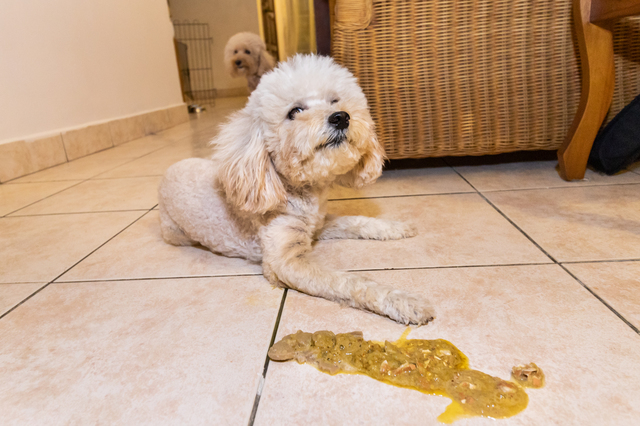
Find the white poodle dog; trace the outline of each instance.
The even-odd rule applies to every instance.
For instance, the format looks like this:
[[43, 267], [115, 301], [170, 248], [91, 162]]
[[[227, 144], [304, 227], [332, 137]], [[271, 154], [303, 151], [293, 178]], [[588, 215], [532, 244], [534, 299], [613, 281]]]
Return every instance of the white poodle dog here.
[[254, 91], [260, 81], [262, 75], [273, 69], [275, 65], [275, 59], [266, 51], [266, 45], [258, 35], [250, 32], [242, 32], [236, 34], [229, 39], [225, 47], [224, 60], [227, 70], [232, 77], [246, 77], [249, 90]]
[[364, 276], [328, 269], [310, 259], [314, 239], [367, 239], [386, 240], [406, 238], [417, 234], [413, 227], [403, 223], [361, 216], [338, 217], [326, 214], [327, 194], [333, 183], [356, 188], [374, 182], [381, 173], [385, 153], [377, 140], [365, 96], [351, 73], [326, 56], [297, 55], [264, 76], [245, 107], [230, 118], [213, 141], [214, 149], [213, 159], [187, 159], [169, 167], [159, 187], [159, 204], [162, 235], [166, 242], [176, 245], [201, 244], [213, 252], [227, 256], [244, 258], [262, 264], [263, 274], [272, 284], [293, 289], [387, 316], [401, 323], [423, 324], [433, 319], [431, 307], [423, 298], [379, 284]]

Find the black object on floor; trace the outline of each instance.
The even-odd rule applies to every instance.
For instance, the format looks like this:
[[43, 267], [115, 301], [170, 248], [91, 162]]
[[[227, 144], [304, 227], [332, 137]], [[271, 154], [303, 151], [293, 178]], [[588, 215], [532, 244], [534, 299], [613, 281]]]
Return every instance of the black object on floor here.
[[589, 162], [594, 168], [607, 174], [612, 175], [622, 170], [640, 158], [640, 94], [619, 113], [613, 119], [598, 135], [595, 140], [589, 158]]

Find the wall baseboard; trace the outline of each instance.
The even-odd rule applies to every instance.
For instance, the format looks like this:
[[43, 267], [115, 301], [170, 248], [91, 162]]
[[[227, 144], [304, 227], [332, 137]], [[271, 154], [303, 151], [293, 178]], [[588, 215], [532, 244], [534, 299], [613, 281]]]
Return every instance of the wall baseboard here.
[[64, 132], [59, 134], [31, 141], [20, 140], [0, 145], [0, 184], [4, 182], [79, 158], [179, 125], [189, 120], [188, 112], [186, 104], [172, 107]]

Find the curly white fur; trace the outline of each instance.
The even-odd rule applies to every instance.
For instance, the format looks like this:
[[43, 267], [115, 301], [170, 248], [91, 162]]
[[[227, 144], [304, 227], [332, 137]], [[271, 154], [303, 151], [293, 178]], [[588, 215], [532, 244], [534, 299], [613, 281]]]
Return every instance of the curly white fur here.
[[[365, 97], [352, 74], [326, 57], [298, 55], [264, 76], [261, 83], [250, 97], [245, 108], [233, 115], [212, 143], [215, 149], [212, 160], [188, 158], [167, 169], [159, 190], [161, 226], [164, 239], [169, 243], [177, 245], [201, 244], [216, 253], [262, 263], [264, 276], [274, 285], [284, 286], [387, 316], [401, 323], [423, 324], [434, 318], [429, 304], [420, 297], [382, 285], [360, 275], [330, 270], [312, 261], [309, 256], [314, 239], [358, 238], [384, 240], [416, 236], [415, 228], [402, 223], [360, 216], [338, 217], [326, 215], [327, 192], [332, 184], [358, 187], [375, 181], [381, 173], [385, 153], [377, 140]], [[350, 119], [346, 128], [331, 123], [329, 118], [346, 111]]]
[[236, 34], [229, 39], [225, 47], [224, 56], [225, 65], [227, 70], [232, 77], [245, 77], [250, 91], [254, 91], [260, 81], [262, 75], [273, 69], [275, 65], [275, 59], [266, 51], [266, 45], [258, 35], [250, 32], [243, 32]]

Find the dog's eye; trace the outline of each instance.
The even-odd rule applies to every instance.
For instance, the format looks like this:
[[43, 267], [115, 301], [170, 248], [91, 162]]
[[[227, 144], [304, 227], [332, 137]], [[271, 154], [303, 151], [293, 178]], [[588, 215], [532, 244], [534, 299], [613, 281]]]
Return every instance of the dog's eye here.
[[238, 52], [238, 50], [234, 50], [234, 54], [237, 54]]
[[338, 99], [333, 99], [331, 102], [331, 104], [334, 104], [338, 102], [340, 100]]
[[303, 111], [303, 108], [299, 107], [294, 107], [288, 114], [288, 119], [293, 120], [294, 120], [296, 114], [297, 114]]
[[245, 50], [245, 52], [248, 56], [249, 55], [252, 53], [248, 50]]

